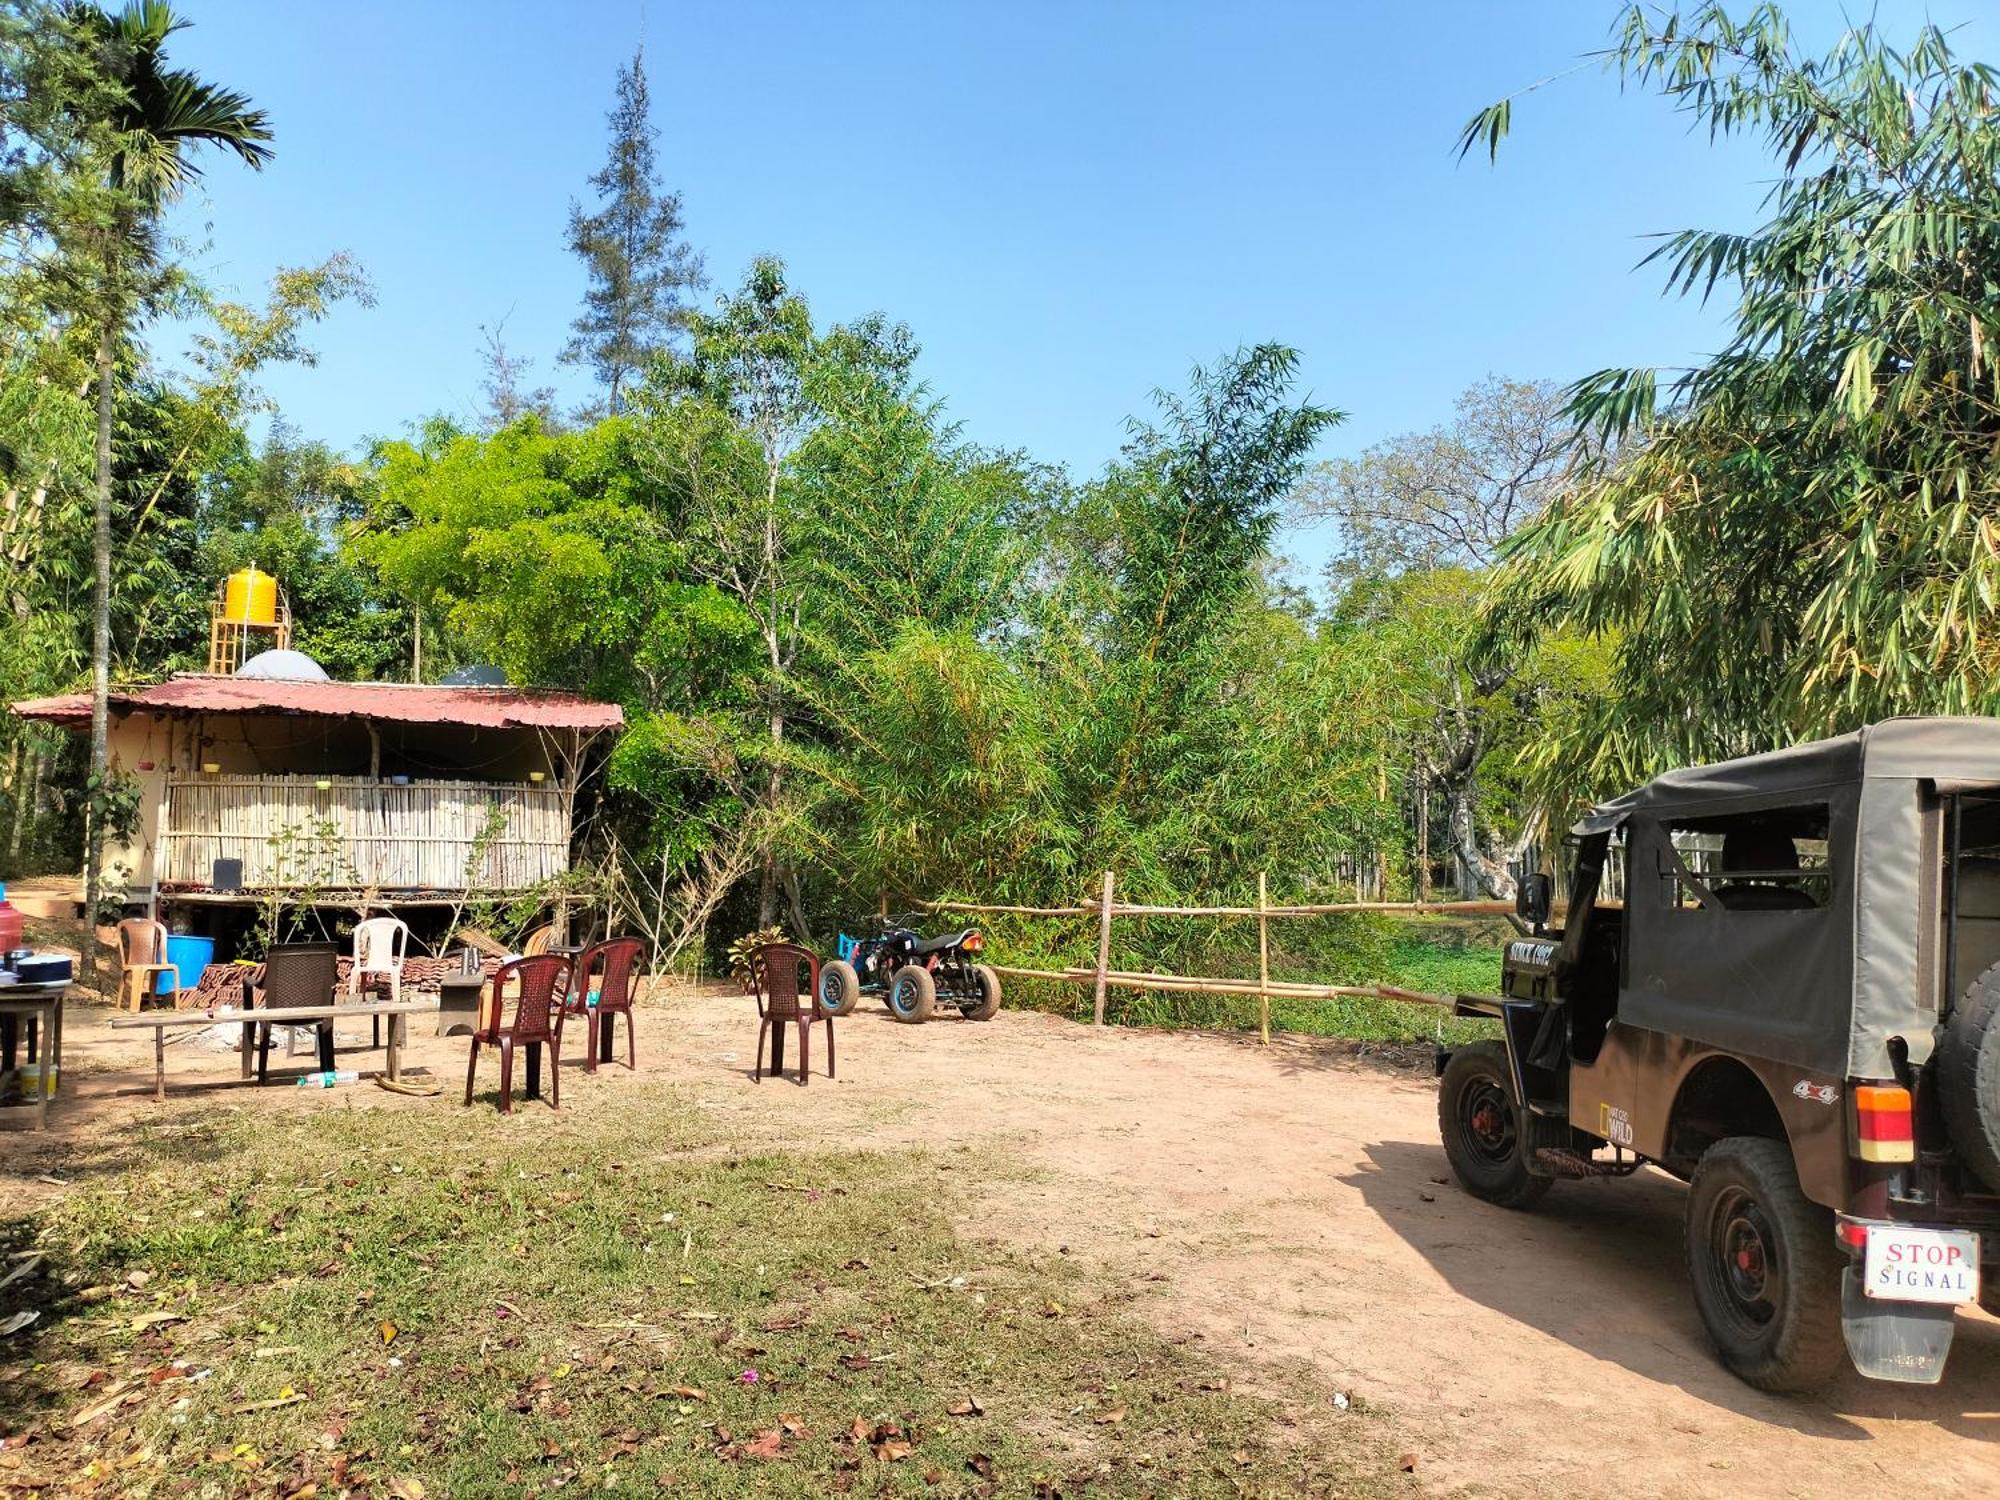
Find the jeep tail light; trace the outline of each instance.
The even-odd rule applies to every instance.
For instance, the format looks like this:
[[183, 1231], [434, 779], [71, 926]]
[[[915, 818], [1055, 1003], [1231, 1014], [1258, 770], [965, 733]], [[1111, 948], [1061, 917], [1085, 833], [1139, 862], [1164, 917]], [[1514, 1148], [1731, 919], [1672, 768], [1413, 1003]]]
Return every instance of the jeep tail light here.
[[1856, 1154], [1864, 1161], [1888, 1163], [1910, 1162], [1915, 1160], [1912, 1102], [1909, 1090], [1899, 1086], [1856, 1085], [1852, 1091], [1856, 1114]]
[[1865, 1250], [1868, 1233], [1867, 1224], [1841, 1216], [1836, 1223], [1836, 1240], [1845, 1249], [1851, 1252], [1860, 1252]]

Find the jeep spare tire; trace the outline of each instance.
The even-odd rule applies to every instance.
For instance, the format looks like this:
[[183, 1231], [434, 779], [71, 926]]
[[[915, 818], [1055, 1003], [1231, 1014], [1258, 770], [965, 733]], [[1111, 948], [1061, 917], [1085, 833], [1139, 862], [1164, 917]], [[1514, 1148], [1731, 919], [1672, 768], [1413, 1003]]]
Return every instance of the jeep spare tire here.
[[1973, 981], [1952, 1009], [1938, 1046], [1936, 1076], [1944, 1121], [1952, 1143], [1970, 1170], [1992, 1191], [2000, 1192], [2000, 965], [1994, 965]]

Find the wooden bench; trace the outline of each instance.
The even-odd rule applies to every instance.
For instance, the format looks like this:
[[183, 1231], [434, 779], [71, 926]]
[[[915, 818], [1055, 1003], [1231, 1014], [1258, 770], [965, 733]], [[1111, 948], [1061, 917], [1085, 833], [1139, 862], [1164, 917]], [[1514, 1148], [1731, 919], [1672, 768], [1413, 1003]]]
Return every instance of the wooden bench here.
[[[109, 1025], [121, 1029], [148, 1027], [155, 1029], [156, 1099], [165, 1101], [165, 1034], [168, 1029], [202, 1028], [220, 1025], [242, 1025], [241, 1064], [243, 1079], [252, 1077], [252, 1056], [256, 1027], [299, 1025], [346, 1018], [391, 1017], [386, 1048], [386, 1074], [392, 1082], [399, 1079], [406, 1016], [436, 1013], [439, 1007], [434, 999], [396, 1002], [357, 1002], [311, 1006], [196, 1012], [162, 1011], [110, 1018]], [[260, 1058], [259, 1077], [263, 1074]]]

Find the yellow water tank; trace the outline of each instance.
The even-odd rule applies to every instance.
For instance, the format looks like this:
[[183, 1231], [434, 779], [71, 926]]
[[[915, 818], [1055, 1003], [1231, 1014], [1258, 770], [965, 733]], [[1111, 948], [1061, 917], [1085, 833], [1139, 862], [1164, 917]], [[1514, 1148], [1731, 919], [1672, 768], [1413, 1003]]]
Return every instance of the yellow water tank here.
[[224, 618], [231, 623], [271, 626], [277, 623], [277, 582], [275, 577], [252, 566], [229, 575], [225, 582], [224, 599]]

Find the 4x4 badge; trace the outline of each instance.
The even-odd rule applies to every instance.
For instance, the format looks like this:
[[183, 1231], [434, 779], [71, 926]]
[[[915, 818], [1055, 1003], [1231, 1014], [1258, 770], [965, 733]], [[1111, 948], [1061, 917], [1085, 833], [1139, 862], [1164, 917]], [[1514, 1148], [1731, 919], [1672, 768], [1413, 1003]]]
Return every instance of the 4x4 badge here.
[[1840, 1096], [1840, 1087], [1834, 1084], [1819, 1084], [1802, 1078], [1793, 1086], [1792, 1093], [1799, 1098], [1824, 1104], [1833, 1104]]

